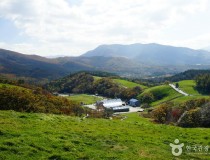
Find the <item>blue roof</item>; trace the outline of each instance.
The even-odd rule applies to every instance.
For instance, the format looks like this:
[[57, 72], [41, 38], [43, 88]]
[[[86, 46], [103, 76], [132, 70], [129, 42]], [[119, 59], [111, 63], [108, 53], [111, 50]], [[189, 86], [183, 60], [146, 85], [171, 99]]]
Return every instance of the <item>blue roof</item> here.
[[130, 99], [130, 102], [137, 102], [139, 100], [135, 99]]

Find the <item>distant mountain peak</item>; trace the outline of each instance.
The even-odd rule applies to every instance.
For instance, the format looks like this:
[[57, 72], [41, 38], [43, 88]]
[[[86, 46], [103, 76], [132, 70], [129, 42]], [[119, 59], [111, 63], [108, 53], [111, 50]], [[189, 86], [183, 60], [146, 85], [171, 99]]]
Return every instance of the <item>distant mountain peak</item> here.
[[101, 45], [93, 50], [89, 51], [82, 55], [82, 56], [87, 57], [99, 56], [108, 57], [126, 57], [136, 62], [153, 65], [186, 65], [205, 64], [209, 64], [210, 56], [210, 52], [209, 52], [202, 50], [196, 50], [184, 47], [176, 47], [167, 45], [163, 45], [155, 43], [142, 44], [140, 43], [134, 43], [136, 44], [120, 45], [122, 44]]

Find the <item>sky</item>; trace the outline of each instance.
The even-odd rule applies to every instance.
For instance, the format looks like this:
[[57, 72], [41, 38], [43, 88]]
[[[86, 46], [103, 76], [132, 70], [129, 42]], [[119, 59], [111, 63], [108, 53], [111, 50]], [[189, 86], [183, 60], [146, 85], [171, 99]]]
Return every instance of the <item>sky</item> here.
[[49, 57], [58, 56], [78, 56], [103, 44], [122, 44], [145, 43], [156, 43], [168, 45], [187, 47], [195, 49], [200, 49], [210, 46], [210, 0], [102, 0], [14, 0], [0, 0], [0, 48], [11, 50], [27, 54], [35, 54]]

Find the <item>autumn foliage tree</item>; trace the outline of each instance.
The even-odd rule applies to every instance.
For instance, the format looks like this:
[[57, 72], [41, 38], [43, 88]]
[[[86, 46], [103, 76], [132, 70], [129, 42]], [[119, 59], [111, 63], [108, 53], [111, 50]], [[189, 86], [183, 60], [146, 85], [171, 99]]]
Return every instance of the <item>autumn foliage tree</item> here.
[[40, 88], [35, 89], [37, 90], [33, 90], [21, 87], [13, 86], [2, 85], [0, 88], [0, 109], [3, 110], [12, 110], [24, 112], [37, 112], [48, 113], [63, 114], [76, 115], [80, 115], [84, 113], [83, 108], [77, 103], [73, 101], [67, 100], [66, 98], [54, 96], [48, 93], [49, 94], [44, 94], [45, 92]]

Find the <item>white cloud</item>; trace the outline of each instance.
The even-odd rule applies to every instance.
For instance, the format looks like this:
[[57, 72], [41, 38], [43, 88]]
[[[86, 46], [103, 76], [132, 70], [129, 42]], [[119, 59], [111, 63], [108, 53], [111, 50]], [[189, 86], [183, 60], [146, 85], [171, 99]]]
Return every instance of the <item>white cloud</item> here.
[[[101, 44], [108, 43], [141, 43], [160, 42], [173, 44], [177, 41], [182, 42], [186, 46], [198, 40], [191, 42], [186, 37], [173, 39], [173, 36], [176, 37], [176, 33], [170, 32], [170, 29], [182, 22], [187, 20], [189, 16], [193, 16], [201, 13], [205, 13], [209, 6], [208, 0], [141, 0], [114, 0], [99, 1], [97, 0], [32, 0], [0, 0], [0, 17], [13, 21], [17, 28], [19, 28], [23, 34], [33, 39], [33, 43], [25, 41], [24, 45], [15, 44], [11, 47], [18, 51], [23, 51], [26, 53], [33, 53], [45, 55], [56, 54], [61, 54], [78, 55]], [[162, 40], [165, 30], [169, 31], [172, 38]]]

